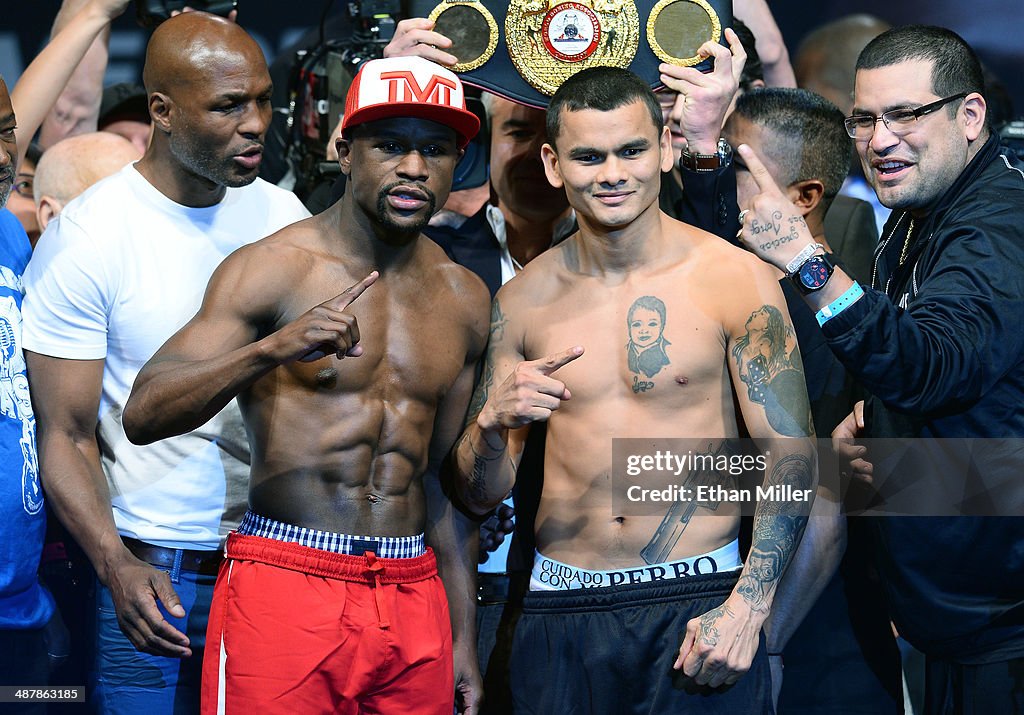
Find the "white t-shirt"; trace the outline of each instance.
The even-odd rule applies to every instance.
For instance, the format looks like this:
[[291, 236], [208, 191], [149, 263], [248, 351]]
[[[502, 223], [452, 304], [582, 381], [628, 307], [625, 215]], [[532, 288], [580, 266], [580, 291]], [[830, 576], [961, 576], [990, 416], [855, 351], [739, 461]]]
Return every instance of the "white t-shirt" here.
[[161, 546], [180, 548], [216, 548], [239, 520], [247, 504], [248, 446], [238, 407], [234, 402], [196, 431], [141, 447], [128, 442], [120, 417], [137, 374], [152, 355], [198, 311], [210, 276], [230, 252], [310, 215], [294, 195], [259, 179], [249, 186], [229, 189], [219, 205], [192, 209], [169, 200], [130, 165], [91, 188], [68, 205], [40, 239], [25, 274], [24, 345], [27, 350], [61, 359], [105, 359], [98, 431], [102, 462], [110, 488], [115, 522], [121, 534]]

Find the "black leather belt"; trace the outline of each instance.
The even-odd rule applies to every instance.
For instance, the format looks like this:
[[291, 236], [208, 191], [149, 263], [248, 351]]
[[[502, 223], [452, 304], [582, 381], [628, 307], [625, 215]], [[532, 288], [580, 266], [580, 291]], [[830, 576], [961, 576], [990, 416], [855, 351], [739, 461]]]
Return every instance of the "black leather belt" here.
[[529, 582], [530, 573], [491, 573], [479, 572], [478, 577], [477, 594], [477, 603], [482, 605], [503, 604], [511, 602], [521, 602]]
[[171, 570], [174, 566], [176, 553], [181, 551], [181, 570], [204, 575], [216, 575], [223, 560], [223, 552], [219, 550], [200, 550], [178, 549], [156, 546], [128, 537], [122, 537], [123, 542], [131, 553], [141, 560], [159, 568]]

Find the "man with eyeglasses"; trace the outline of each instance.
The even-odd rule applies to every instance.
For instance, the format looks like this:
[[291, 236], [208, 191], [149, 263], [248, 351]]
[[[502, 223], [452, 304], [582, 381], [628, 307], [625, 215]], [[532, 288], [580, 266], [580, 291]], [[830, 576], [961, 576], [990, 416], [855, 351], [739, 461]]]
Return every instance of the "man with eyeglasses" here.
[[[763, 259], [789, 273], [813, 310], [833, 351], [871, 394], [832, 432], [840, 452], [856, 473], [872, 480], [889, 505], [903, 492], [910, 516], [875, 519], [881, 569], [894, 622], [902, 635], [927, 656], [925, 713], [1018, 712], [1024, 659], [1024, 525], [1019, 489], [994, 492], [996, 484], [1019, 484], [1024, 418], [1024, 332], [1021, 328], [1024, 288], [1024, 165], [988, 129], [980, 63], [971, 48], [953, 32], [935, 27], [911, 26], [890, 30], [869, 43], [858, 59], [854, 107], [845, 124], [880, 202], [893, 210], [877, 252], [871, 287], [862, 287], [830, 263], [748, 146], [738, 149], [761, 188], [741, 228], [741, 240]], [[889, 456], [852, 443], [855, 437], [905, 438]], [[953, 483], [960, 495], [946, 504], [942, 490]], [[993, 438], [973, 446], [964, 438]], [[956, 469], [970, 468], [966, 482]]]

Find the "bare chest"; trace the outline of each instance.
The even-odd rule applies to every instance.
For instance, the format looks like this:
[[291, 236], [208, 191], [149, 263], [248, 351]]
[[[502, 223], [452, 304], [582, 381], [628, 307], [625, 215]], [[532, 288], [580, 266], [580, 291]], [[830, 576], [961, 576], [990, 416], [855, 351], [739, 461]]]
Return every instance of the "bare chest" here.
[[[307, 391], [324, 394], [341, 393], [359, 393], [363, 396], [397, 403], [412, 400], [434, 406], [446, 393], [464, 366], [468, 347], [466, 325], [451, 303], [456, 296], [427, 290], [414, 293], [405, 285], [383, 285], [379, 282], [369, 288], [344, 311], [355, 317], [362, 354], [357, 357], [350, 356], [339, 359], [334, 354], [312, 362], [297, 361], [281, 368], [289, 380]], [[279, 327], [297, 319], [307, 310], [309, 301], [296, 300], [279, 319]], [[331, 292], [321, 290], [317, 296]]]
[[598, 294], [591, 290], [586, 299], [574, 293], [539, 312], [528, 324], [525, 347], [528, 358], [540, 358], [581, 344], [585, 355], [561, 369], [555, 376], [567, 384], [577, 404], [617, 398], [655, 409], [684, 407], [698, 401], [719, 400], [729, 384], [726, 357], [726, 339], [719, 323], [691, 298], [687, 290], [666, 280], [651, 285], [628, 286]]

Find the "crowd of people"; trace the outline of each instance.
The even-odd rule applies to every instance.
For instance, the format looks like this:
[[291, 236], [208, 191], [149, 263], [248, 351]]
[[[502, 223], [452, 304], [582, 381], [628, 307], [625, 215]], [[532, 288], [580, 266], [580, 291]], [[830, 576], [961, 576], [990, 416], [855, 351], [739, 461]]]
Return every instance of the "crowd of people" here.
[[[662, 64], [655, 78], [599, 65], [572, 74], [540, 110], [470, 86], [455, 70], [458, 48], [425, 18], [402, 19], [381, 57], [360, 63], [329, 149], [340, 170], [328, 208], [306, 207], [289, 189], [261, 178], [275, 91], [266, 57], [236, 15], [176, 12], [150, 35], [140, 85], [103, 86], [109, 26], [129, 0], [64, 0], [49, 42], [11, 89], [0, 79], [0, 713], [536, 713], [964, 714], [1024, 712], [1024, 503], [1017, 487], [1024, 432], [1024, 227], [1024, 162], [999, 142], [980, 59], [952, 30], [854, 15], [815, 30], [790, 58], [766, 2], [736, 0], [734, 26], [698, 49], [708, 69]], [[672, 498], [640, 512], [623, 506], [620, 449], [698, 438], [720, 452], [748, 437], [763, 454], [757, 499], [745, 507], [724, 472], [692, 470]], [[486, 181], [452, 191], [458, 163], [480, 132], [490, 164]], [[695, 483], [719, 496], [686, 496]]]

